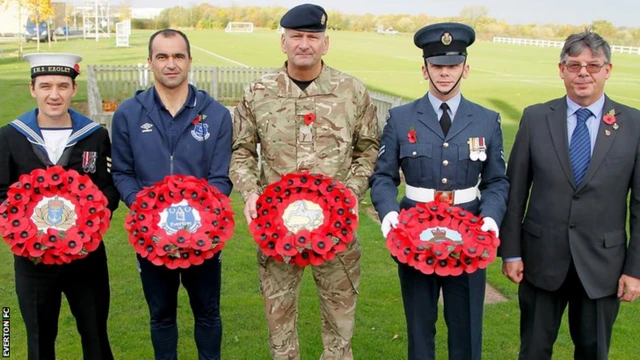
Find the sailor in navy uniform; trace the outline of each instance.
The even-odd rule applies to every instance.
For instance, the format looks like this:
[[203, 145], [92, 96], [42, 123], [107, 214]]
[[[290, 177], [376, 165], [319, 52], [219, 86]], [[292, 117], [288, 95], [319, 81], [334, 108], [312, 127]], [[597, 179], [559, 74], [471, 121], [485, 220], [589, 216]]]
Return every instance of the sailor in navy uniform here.
[[[466, 100], [460, 93], [461, 81], [468, 76], [469, 68], [466, 49], [476, 40], [473, 29], [463, 24], [451, 23], [427, 25], [414, 35], [414, 44], [423, 50], [424, 63], [422, 69], [424, 79], [429, 81], [429, 91], [425, 96], [411, 103], [391, 109], [384, 130], [375, 171], [370, 180], [372, 201], [382, 222], [382, 230], [384, 237], [397, 224], [399, 210], [413, 207], [419, 202], [429, 202], [436, 198], [447, 199], [453, 204], [485, 218], [482, 230], [497, 232], [505, 211], [509, 185], [505, 172], [502, 134], [499, 114]], [[408, 332], [408, 356], [409, 360], [424, 359], [435, 359], [435, 339], [438, 297], [441, 289], [444, 296], [444, 312], [448, 330], [449, 359], [481, 359], [482, 324], [486, 277], [485, 270], [454, 276], [426, 275], [407, 265], [398, 263], [398, 268]], [[398, 205], [397, 199], [401, 168], [406, 180], [406, 193]]]
[[[70, 109], [69, 105], [77, 89], [76, 77], [79, 73], [80, 56], [69, 54], [41, 54], [28, 54], [24, 57], [31, 65], [31, 94], [37, 101], [39, 107], [22, 115], [0, 129], [0, 203], [6, 199], [9, 186], [17, 181], [22, 174], [56, 165], [88, 175], [108, 199], [108, 207], [113, 214], [119, 204], [119, 195], [113, 183], [110, 171], [110, 143], [107, 130], [83, 115]], [[28, 258], [14, 255], [16, 293], [27, 333], [28, 359], [55, 359], [55, 347], [62, 292], [66, 296], [72, 313], [76, 320], [82, 343], [84, 359], [98, 360], [113, 359], [107, 335], [107, 324], [110, 296], [107, 262], [105, 248], [102, 242], [97, 249], [86, 257], [64, 265], [51, 265], [35, 264]]]

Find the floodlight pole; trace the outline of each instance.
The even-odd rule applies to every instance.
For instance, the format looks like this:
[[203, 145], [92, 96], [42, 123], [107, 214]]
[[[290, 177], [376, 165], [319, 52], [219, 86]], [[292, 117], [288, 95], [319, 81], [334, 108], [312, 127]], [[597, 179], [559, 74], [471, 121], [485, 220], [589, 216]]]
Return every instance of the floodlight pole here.
[[98, 15], [98, 1], [100, 0], [95, 0], [95, 24], [94, 22], [95, 38], [96, 42], [100, 41], [99, 40], [99, 35], [98, 28], [99, 24]]

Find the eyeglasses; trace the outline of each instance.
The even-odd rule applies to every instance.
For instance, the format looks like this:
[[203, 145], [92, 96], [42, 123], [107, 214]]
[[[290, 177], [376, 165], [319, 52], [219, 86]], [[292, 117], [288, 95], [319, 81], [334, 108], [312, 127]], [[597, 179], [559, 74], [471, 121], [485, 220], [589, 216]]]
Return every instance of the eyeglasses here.
[[576, 73], [580, 72], [583, 67], [587, 70], [588, 73], [597, 73], [601, 71], [601, 69], [607, 64], [606, 62], [601, 65], [599, 64], [591, 64], [569, 63], [565, 63], [565, 67], [568, 71], [572, 73]]

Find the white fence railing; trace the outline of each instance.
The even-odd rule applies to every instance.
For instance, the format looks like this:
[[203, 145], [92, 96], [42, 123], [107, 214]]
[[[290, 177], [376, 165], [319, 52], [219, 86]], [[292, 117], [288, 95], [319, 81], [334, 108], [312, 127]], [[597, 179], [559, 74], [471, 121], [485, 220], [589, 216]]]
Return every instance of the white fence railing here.
[[[564, 45], [563, 41], [544, 40], [536, 39], [510, 38], [504, 37], [494, 37], [493, 40], [494, 43], [502, 43], [520, 45], [529, 45], [543, 47], [556, 47], [560, 48]], [[636, 54], [640, 55], [640, 47], [625, 46], [615, 45], [611, 45], [611, 49], [612, 53], [619, 53]]]
[[[137, 90], [148, 88], [152, 83], [153, 77], [146, 64], [140, 64], [136, 66], [118, 66], [88, 65], [87, 72], [88, 98], [90, 117], [95, 121], [110, 129], [111, 119], [115, 106], [127, 98], [133, 96]], [[194, 67], [189, 74], [189, 82], [198, 88], [206, 91], [219, 101], [231, 109], [241, 98], [247, 85], [252, 81], [271, 69], [266, 68]], [[370, 91], [370, 96], [377, 109], [379, 124], [384, 127], [387, 112], [390, 108], [407, 103], [405, 99], [377, 92]]]

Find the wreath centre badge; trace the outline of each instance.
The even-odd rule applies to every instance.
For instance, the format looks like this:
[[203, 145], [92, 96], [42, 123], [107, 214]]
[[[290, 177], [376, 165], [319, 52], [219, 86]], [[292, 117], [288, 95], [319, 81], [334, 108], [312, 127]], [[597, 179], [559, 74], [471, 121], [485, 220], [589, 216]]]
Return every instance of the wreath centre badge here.
[[186, 230], [192, 233], [196, 232], [201, 224], [201, 217], [198, 211], [189, 205], [186, 199], [184, 199], [178, 203], [171, 205], [160, 213], [160, 219], [158, 226], [164, 230], [167, 234], [171, 235], [176, 233], [180, 230]]
[[59, 230], [67, 230], [74, 225], [77, 218], [74, 204], [62, 197], [55, 196], [53, 197], [45, 197], [36, 204], [31, 219], [39, 230], [44, 230], [45, 232], [47, 228], [53, 228]]
[[318, 228], [324, 221], [323, 209], [317, 204], [311, 201], [305, 200], [298, 200], [293, 202], [284, 210], [282, 218], [283, 218], [283, 222], [287, 229], [293, 233], [296, 233], [301, 230], [305, 230], [312, 231]]
[[435, 227], [433, 228], [428, 228], [421, 232], [419, 236], [419, 239], [424, 242], [435, 243], [439, 243], [449, 241], [456, 243], [462, 243], [463, 241], [461, 235], [457, 231], [453, 231], [447, 228], [439, 227]]

